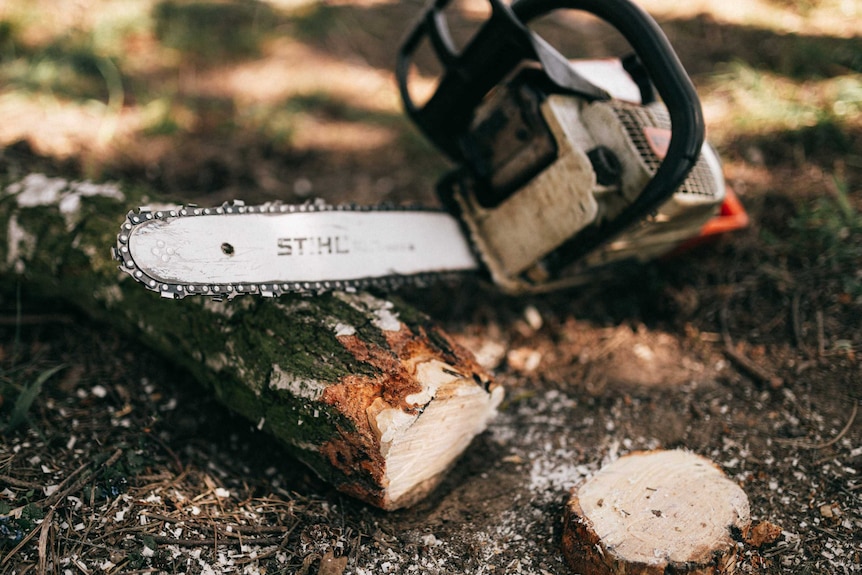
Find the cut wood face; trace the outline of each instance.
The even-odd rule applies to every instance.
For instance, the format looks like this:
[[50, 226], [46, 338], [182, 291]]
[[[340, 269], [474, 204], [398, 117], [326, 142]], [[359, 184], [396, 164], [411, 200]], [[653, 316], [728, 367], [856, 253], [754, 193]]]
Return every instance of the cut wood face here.
[[668, 566], [676, 573], [730, 573], [733, 567], [735, 542], [731, 535], [734, 529], [744, 534], [751, 522], [747, 495], [709, 460], [688, 452], [678, 451], [641, 452], [628, 455], [605, 467], [576, 490], [567, 506], [564, 533], [564, 551], [572, 566], [584, 573], [665, 573]]
[[324, 389], [320, 401], [333, 407], [351, 422], [320, 447], [333, 467], [349, 479], [339, 487], [350, 494], [388, 510], [406, 507], [429, 495], [474, 438], [486, 428], [502, 400], [503, 391], [476, 362], [472, 355], [435, 327], [403, 324], [391, 303], [375, 299], [366, 294], [358, 296], [338, 295], [374, 318], [371, 323], [380, 331], [382, 339], [362, 338], [341, 326], [337, 339], [356, 359], [375, 368], [378, 373], [371, 375], [351, 374]]
[[467, 376], [463, 376], [441, 361], [431, 360], [417, 366], [416, 377], [423, 387], [422, 391], [404, 398], [412, 406], [413, 414], [399, 408], [391, 408], [378, 412], [373, 419], [380, 434], [381, 451], [387, 460], [386, 479], [389, 487], [388, 495], [393, 504], [399, 507], [410, 504], [425, 494], [429, 483], [436, 485], [477, 434], [484, 430], [503, 397], [503, 388], [498, 386], [488, 392]]

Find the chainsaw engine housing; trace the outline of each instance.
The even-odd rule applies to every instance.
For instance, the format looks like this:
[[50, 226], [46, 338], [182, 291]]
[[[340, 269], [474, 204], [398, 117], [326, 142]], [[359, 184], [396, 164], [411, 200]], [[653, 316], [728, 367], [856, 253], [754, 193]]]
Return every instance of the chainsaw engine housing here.
[[[443, 201], [457, 210], [493, 280], [508, 292], [541, 291], [585, 280], [585, 270], [627, 260], [647, 261], [670, 251], [683, 240], [696, 235], [705, 222], [716, 213], [726, 194], [719, 158], [707, 143], [683, 184], [659, 208], [571, 266], [566, 266], [566, 251], [571, 248], [570, 241], [586, 228], [598, 227], [614, 219], [641, 194], [663, 160], [671, 134], [670, 118], [662, 102], [643, 103], [618, 99], [591, 101], [568, 94], [545, 94], [531, 88], [520, 73], [514, 81], [489, 96], [477, 112], [470, 131], [461, 141], [469, 165], [444, 178], [439, 188]], [[599, 80], [624, 95], [632, 95], [631, 82], [619, 62], [608, 60], [585, 65]]]

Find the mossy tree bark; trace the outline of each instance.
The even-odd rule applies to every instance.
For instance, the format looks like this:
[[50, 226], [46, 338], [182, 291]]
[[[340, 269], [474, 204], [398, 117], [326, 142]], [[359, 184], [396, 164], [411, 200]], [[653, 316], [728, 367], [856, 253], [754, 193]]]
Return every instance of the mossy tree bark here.
[[107, 321], [187, 369], [225, 404], [280, 439], [295, 455], [338, 489], [384, 509], [406, 506], [429, 494], [472, 439], [486, 427], [503, 394], [469, 354], [423, 315], [408, 306], [364, 293], [334, 293], [312, 297], [286, 296], [273, 300], [247, 296], [220, 303], [200, 296], [168, 301], [136, 284], [128, 275], [120, 272], [110, 253], [127, 209], [154, 202], [143, 189], [85, 183], [31, 175], [0, 190], [0, 226], [8, 240], [0, 243], [0, 283], [20, 282], [32, 297], [65, 298], [98, 320]]

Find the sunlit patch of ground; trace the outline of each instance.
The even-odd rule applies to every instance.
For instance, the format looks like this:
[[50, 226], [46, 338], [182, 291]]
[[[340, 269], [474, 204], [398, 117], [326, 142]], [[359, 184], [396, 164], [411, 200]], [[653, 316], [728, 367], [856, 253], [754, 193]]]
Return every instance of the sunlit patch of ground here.
[[400, 113], [401, 107], [394, 85], [394, 77], [391, 72], [372, 68], [366, 65], [335, 59], [308, 46], [290, 39], [280, 39], [268, 46], [264, 57], [225, 68], [218, 68], [204, 72], [192, 81], [188, 87], [195, 92], [233, 98], [240, 106], [252, 103], [277, 104], [295, 96], [326, 93], [336, 100], [360, 103], [364, 109], [390, 113]]
[[[47, 14], [43, 22], [34, 20], [29, 6], [13, 2], [0, 12], [0, 17], [15, 18], [19, 41], [26, 43], [39, 59], [38, 51], [73, 30], [93, 36], [91, 46], [96, 56], [116, 59], [123, 73], [125, 100], [119, 102], [120, 112], [114, 102], [72, 98], [51, 90], [33, 94], [31, 88], [10, 86], [0, 90], [0, 109], [9, 120], [0, 125], [0, 144], [6, 145], [26, 138], [37, 152], [61, 158], [77, 155], [98, 172], [99, 164], [109, 165], [117, 155], [128, 158], [128, 148], [150, 147], [146, 142], [156, 133], [174, 133], [240, 130], [277, 131], [294, 150], [369, 151], [392, 142], [395, 134], [391, 129], [365, 121], [326, 117], [288, 104], [293, 97], [323, 98], [372, 113], [396, 116], [402, 113], [392, 71], [332, 57], [310, 46], [285, 37], [264, 43], [262, 53], [255, 59], [201, 67], [177, 52], [156, 43], [147, 24], [155, 2], [138, 2], [132, 5], [107, 2], [69, 3], [68, 11], [36, 7]], [[206, 109], [208, 99], [231, 102], [228, 112], [220, 117]], [[124, 35], [122, 26], [132, 12], [143, 23]], [[178, 104], [190, 98], [204, 108]], [[296, 3], [288, 2], [287, 9], [297, 9]]]
[[677, 2], [673, 0], [642, 0], [639, 4], [656, 17], [680, 19], [706, 14], [721, 23], [743, 26], [754, 26], [782, 33], [796, 33], [842, 37], [858, 36], [860, 32], [858, 20], [862, 15], [862, 3], [858, 0], [826, 0], [822, 1], [768, 0], [725, 1], [719, 0], [694, 0], [686, 2]]
[[855, 74], [820, 80], [792, 80], [782, 76], [755, 70], [740, 63], [726, 67], [725, 71], [716, 74], [705, 84], [701, 86], [702, 102], [711, 137], [722, 142], [742, 134], [760, 134], [783, 130], [795, 130], [816, 125], [821, 122], [830, 121], [849, 128], [862, 126], [862, 75]]

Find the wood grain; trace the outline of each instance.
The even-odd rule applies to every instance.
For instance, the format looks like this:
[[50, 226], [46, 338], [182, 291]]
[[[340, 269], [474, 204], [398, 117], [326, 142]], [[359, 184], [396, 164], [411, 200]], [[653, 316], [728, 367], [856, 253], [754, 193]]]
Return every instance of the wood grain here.
[[747, 495], [717, 467], [706, 458], [681, 450], [632, 453], [609, 464], [573, 491], [565, 509], [563, 536], [563, 551], [568, 564], [578, 573], [585, 575], [623, 574], [652, 575], [681, 574], [712, 575], [735, 573], [736, 543], [732, 534], [746, 532], [751, 522]]

